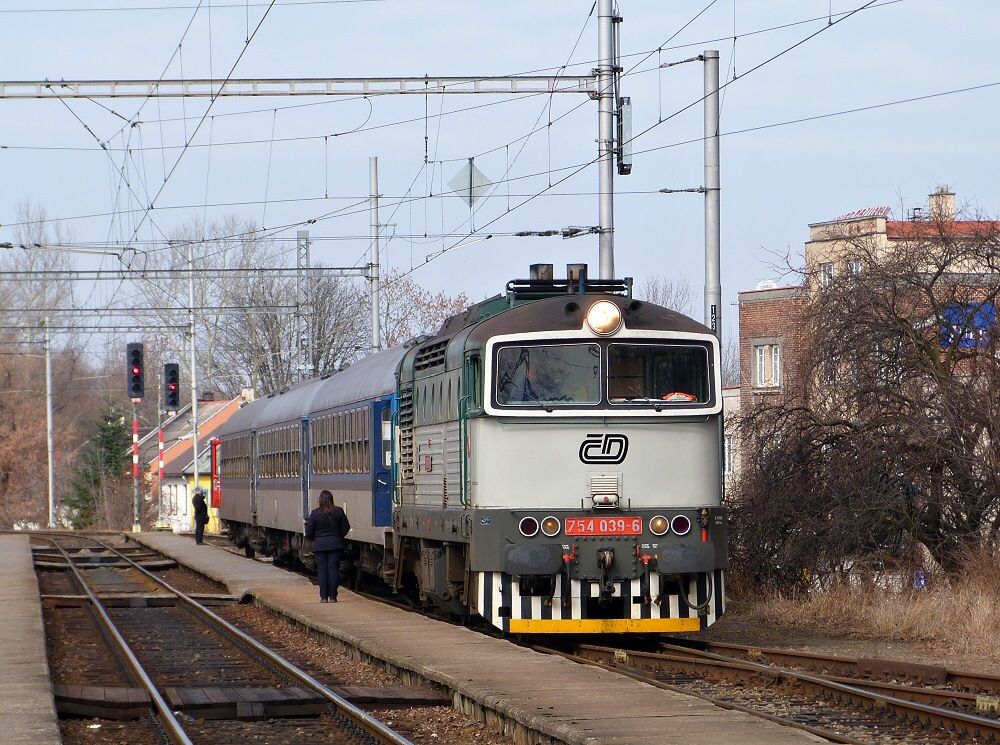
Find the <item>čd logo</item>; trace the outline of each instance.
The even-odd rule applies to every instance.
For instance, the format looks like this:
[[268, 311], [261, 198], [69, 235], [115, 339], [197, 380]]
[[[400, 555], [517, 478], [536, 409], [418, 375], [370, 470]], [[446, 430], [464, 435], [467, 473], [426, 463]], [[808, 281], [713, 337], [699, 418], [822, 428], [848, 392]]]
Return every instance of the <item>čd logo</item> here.
[[623, 434], [588, 434], [580, 446], [579, 458], [583, 463], [592, 464], [620, 464], [625, 460], [628, 449], [628, 438]]

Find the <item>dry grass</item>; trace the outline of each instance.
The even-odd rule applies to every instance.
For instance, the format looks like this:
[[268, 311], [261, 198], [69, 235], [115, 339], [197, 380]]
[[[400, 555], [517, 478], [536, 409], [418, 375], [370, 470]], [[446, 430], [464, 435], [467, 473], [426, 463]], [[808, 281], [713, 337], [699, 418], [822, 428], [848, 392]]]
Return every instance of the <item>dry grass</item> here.
[[971, 555], [959, 575], [949, 580], [934, 580], [925, 590], [894, 592], [871, 583], [851, 586], [841, 584], [829, 590], [794, 596], [777, 595], [755, 604], [748, 610], [748, 620], [866, 638], [925, 642], [954, 653], [978, 655], [1000, 661], [1000, 648], [996, 642], [1000, 637], [1000, 558], [988, 555]]

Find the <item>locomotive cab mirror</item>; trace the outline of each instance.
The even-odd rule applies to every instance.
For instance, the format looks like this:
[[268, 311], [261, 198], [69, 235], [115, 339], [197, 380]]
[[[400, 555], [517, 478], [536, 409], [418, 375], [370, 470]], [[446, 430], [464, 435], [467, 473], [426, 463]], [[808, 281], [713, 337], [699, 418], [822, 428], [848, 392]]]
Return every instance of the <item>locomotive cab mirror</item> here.
[[604, 336], [613, 334], [619, 330], [622, 324], [622, 313], [616, 304], [608, 300], [598, 300], [589, 307], [586, 316], [586, 323], [594, 333]]

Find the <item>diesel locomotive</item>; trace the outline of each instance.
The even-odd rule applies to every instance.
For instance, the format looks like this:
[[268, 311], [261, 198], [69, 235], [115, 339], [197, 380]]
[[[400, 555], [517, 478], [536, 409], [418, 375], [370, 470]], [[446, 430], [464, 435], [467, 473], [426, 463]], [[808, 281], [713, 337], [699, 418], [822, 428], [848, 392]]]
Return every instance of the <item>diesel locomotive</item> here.
[[631, 280], [588, 280], [584, 265], [572, 265], [569, 279], [551, 280], [551, 265], [533, 265], [530, 279], [509, 282], [506, 291], [448, 319], [435, 335], [371, 355], [328, 377], [307, 381], [246, 405], [231, 418], [212, 447], [220, 515], [231, 538], [243, 548], [309, 563], [311, 550], [302, 528], [322, 489], [330, 490], [353, 524], [342, 573], [374, 575], [424, 604], [459, 615], [477, 615], [507, 633], [680, 632], [702, 630], [723, 614], [727, 551], [726, 518], [722, 499], [722, 407], [719, 344], [709, 328], [675, 311], [633, 298]]

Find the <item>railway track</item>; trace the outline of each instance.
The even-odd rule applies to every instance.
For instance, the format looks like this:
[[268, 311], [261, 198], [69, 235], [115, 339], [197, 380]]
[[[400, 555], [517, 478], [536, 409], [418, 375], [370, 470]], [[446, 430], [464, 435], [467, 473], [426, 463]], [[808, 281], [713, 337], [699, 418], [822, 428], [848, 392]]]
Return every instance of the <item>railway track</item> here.
[[[48, 538], [55, 551], [38, 553], [38, 564], [64, 564], [72, 578], [72, 589], [63, 581], [60, 593], [45, 596], [75, 612], [69, 621], [72, 636], [80, 642], [67, 649], [80, 663], [77, 675], [92, 675], [104, 685], [64, 685], [56, 688], [62, 699], [61, 710], [90, 716], [102, 709], [113, 719], [124, 720], [115, 725], [128, 742], [229, 743], [245, 739], [281, 743], [292, 742], [409, 745], [409, 741], [300, 668], [263, 645], [208, 608], [207, 604], [154, 574], [127, 554], [142, 554], [142, 550], [119, 550], [93, 538], [97, 551], [79, 552], [65, 546], [58, 538]], [[154, 615], [149, 612], [150, 601], [156, 606]], [[149, 565], [148, 552], [140, 557]]]
[[[1000, 701], [992, 694], [1000, 693], [1000, 678], [930, 665], [864, 658], [851, 658], [733, 644], [679, 640], [679, 644], [658, 643], [659, 653], [582, 644], [569, 648], [549, 648], [528, 643], [539, 651], [557, 654], [587, 664], [595, 664], [665, 689], [698, 696], [725, 708], [735, 709], [810, 732], [836, 743], [883, 743], [1000, 742], [1000, 720], [979, 713], [1000, 709]], [[365, 594], [372, 599], [421, 614], [420, 610], [383, 597]]]
[[1000, 694], [1000, 677], [940, 666], [877, 658], [859, 658], [749, 645], [695, 640], [678, 641], [681, 645], [727, 657], [747, 660], [796, 669], [877, 681], [905, 682], [926, 686], [937, 693], [944, 694], [957, 692], [986, 695], [972, 696], [980, 701], [981, 709], [993, 709], [990, 694]]
[[964, 710], [976, 698], [973, 694], [864, 679], [820, 675], [672, 644], [661, 644], [659, 653], [586, 644], [571, 644], [564, 647], [539, 647], [535, 649], [623, 674], [661, 688], [695, 695], [714, 703], [802, 729], [836, 743], [941, 743], [1000, 741], [1000, 721]]

